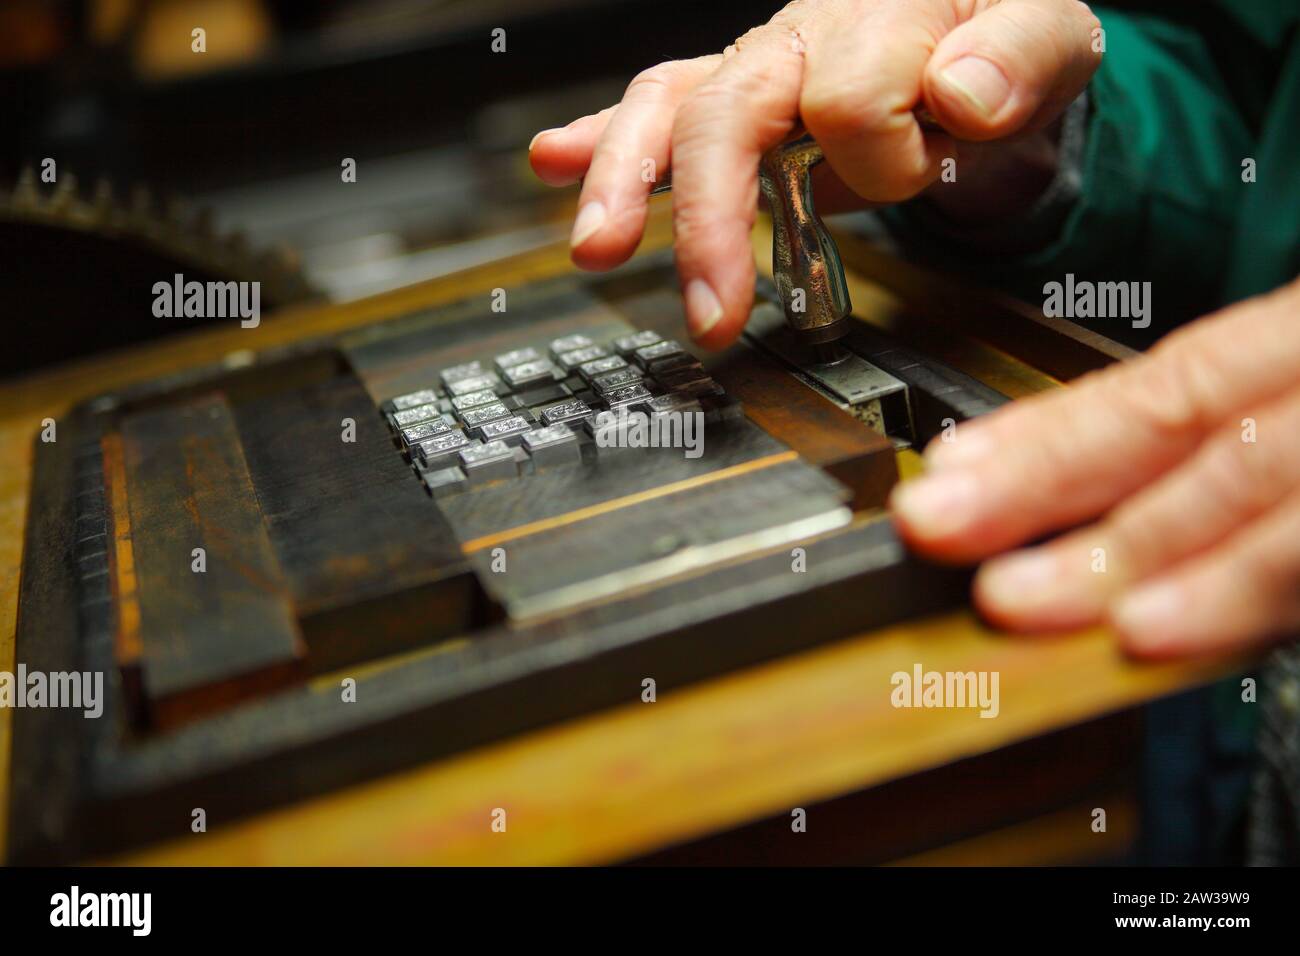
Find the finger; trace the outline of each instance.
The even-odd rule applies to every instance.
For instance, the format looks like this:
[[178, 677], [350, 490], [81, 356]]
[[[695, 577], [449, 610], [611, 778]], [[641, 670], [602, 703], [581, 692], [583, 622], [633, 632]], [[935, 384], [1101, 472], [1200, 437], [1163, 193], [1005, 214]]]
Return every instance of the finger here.
[[684, 296], [689, 333], [706, 348], [721, 349], [736, 339], [748, 318], [753, 301], [755, 270], [749, 235], [756, 217], [758, 190], [757, 169], [761, 153], [781, 142], [794, 128], [803, 58], [788, 21], [779, 15], [771, 24], [745, 35], [715, 74], [690, 94], [678, 111], [672, 134], [674, 236], [677, 268]]
[[1126, 650], [1143, 657], [1165, 658], [1238, 649], [1288, 635], [1300, 629], [1300, 490], [1217, 548], [1187, 562], [1124, 596], [1115, 606], [1110, 617]]
[[887, 4], [848, 19], [825, 17], [812, 26], [807, 45], [807, 61], [799, 107], [803, 122], [822, 147], [829, 165], [860, 197], [877, 202], [896, 202], [913, 197], [938, 176], [943, 158], [955, 152], [949, 136], [923, 131], [913, 111], [921, 100], [923, 73], [946, 23], [932, 8], [939, 5], [905, 5]]
[[827, 164], [821, 163], [812, 168], [810, 174], [814, 196], [815, 210], [819, 216], [824, 216], [847, 212], [878, 208], [883, 204], [873, 203], [864, 199], [843, 182]]
[[900, 532], [916, 548], [949, 560], [972, 560], [1094, 517], [1182, 461], [1208, 433], [1243, 408], [1260, 406], [1291, 387], [1300, 375], [1300, 337], [1294, 334], [1294, 313], [1300, 301], [1300, 282], [1280, 291], [1242, 303], [1169, 336], [1146, 356], [1086, 377], [1072, 388], [1015, 404], [984, 419], [957, 426], [955, 442], [933, 442], [925, 454], [932, 473], [898, 487], [893, 500]]
[[928, 108], [944, 128], [963, 140], [980, 141], [1004, 137], [1052, 120], [1085, 88], [1102, 57], [1094, 47], [1094, 33], [1101, 25], [1085, 4], [1067, 0], [1008, 0], [984, 10], [950, 32], [939, 43], [924, 70], [924, 97]]
[[630, 84], [619, 107], [595, 145], [583, 186], [571, 240], [574, 261], [586, 269], [608, 269], [626, 260], [636, 248], [644, 229], [649, 193], [653, 185], [669, 168], [672, 124], [678, 105], [687, 93], [715, 71], [722, 61], [721, 54], [692, 60], [665, 62], [638, 75]]
[[617, 110], [617, 106], [611, 106], [597, 113], [582, 117], [564, 127], [544, 130], [536, 134], [529, 146], [529, 159], [534, 172], [547, 184], [553, 186], [566, 186], [576, 182], [587, 172], [596, 143]]
[[1300, 484], [1300, 443], [1293, 439], [1300, 431], [1300, 391], [1293, 391], [1256, 415], [1228, 425], [1202, 446], [1188, 462], [1116, 507], [1104, 520], [1042, 546], [993, 559], [980, 568], [975, 584], [976, 602], [987, 617], [1009, 629], [1041, 630], [1079, 627], [1100, 621], [1112, 600], [1137, 583], [1214, 546], [1279, 503]]

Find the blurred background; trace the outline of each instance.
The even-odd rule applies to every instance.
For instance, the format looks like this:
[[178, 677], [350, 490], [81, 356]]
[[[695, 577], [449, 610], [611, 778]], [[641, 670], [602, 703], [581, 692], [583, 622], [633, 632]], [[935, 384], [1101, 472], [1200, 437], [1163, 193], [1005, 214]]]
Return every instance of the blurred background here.
[[[202, 320], [157, 322], [148, 311], [151, 283], [181, 270], [190, 277], [262, 280], [263, 309], [312, 297], [346, 301], [438, 276], [566, 237], [576, 192], [544, 188], [530, 173], [525, 149], [535, 132], [614, 104], [635, 72], [662, 60], [715, 52], [782, 5], [764, 0], [305, 0], [1, 0], [0, 5], [0, 111], [7, 133], [0, 142], [0, 251], [9, 267], [0, 300], [14, 343], [0, 359], [0, 372], [13, 373], [167, 333]], [[340, 189], [342, 159], [357, 160], [357, 182]], [[205, 52], [194, 52], [193, 29], [203, 28]], [[497, 29], [504, 30], [504, 53], [491, 48]]]

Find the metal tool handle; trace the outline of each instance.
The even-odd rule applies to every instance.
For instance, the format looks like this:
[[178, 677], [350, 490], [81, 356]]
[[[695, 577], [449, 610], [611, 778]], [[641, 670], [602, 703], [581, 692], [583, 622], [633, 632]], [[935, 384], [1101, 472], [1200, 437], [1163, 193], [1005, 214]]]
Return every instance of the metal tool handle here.
[[[760, 160], [760, 185], [769, 204], [773, 223], [773, 275], [786, 317], [801, 339], [814, 347], [835, 342], [845, 334], [851, 303], [838, 249], [814, 209], [810, 169], [824, 158], [821, 147], [807, 134], [770, 149]], [[652, 196], [672, 190], [671, 176], [666, 176], [651, 189]]]
[[821, 147], [808, 135], [769, 149], [760, 162], [760, 184], [770, 208], [773, 224], [773, 274], [787, 319], [804, 340], [812, 344], [833, 342], [844, 335], [846, 318], [852, 309], [839, 250], [814, 209], [810, 169], [825, 158]]

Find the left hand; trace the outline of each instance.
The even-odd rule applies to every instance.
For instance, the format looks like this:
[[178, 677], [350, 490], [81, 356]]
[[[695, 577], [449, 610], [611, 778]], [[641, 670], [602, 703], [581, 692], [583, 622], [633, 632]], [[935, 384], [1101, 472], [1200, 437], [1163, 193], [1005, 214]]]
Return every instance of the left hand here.
[[982, 559], [1059, 530], [1073, 528], [1053, 540], [990, 559], [976, 573], [975, 602], [994, 623], [1013, 630], [1070, 629], [1107, 621], [1117, 630], [1125, 650], [1144, 657], [1169, 657], [1242, 648], [1300, 630], [1300, 284], [1299, 280], [1268, 295], [1245, 301], [1177, 331], [1137, 360], [1091, 374], [1072, 387], [1008, 406], [986, 418], [957, 425], [953, 442], [934, 441], [926, 451], [927, 474], [896, 489], [893, 502], [900, 531], [914, 548], [939, 558], [961, 562]]

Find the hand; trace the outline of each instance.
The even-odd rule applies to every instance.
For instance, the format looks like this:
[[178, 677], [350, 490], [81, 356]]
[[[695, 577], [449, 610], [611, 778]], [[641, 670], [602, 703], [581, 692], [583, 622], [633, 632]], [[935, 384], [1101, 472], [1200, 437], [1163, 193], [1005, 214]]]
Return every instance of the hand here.
[[975, 581], [975, 602], [992, 621], [1010, 629], [1046, 630], [1075, 628], [1108, 620], [1128, 651], [1142, 656], [1167, 657], [1244, 647], [1300, 629], [1300, 284], [1299, 280], [1269, 295], [1251, 299], [1178, 330], [1137, 360], [1087, 376], [1074, 387], [1015, 403], [987, 417], [957, 426], [951, 443], [935, 440], [926, 451], [928, 474], [896, 489], [893, 502], [900, 531], [915, 548], [942, 559], [978, 560], [1062, 529], [1075, 528], [1052, 541], [991, 559], [980, 568]]
[[[619, 105], [538, 135], [529, 149], [533, 168], [548, 184], [565, 185], [585, 177], [571, 240], [574, 261], [584, 268], [608, 269], [628, 259], [643, 233], [651, 184], [642, 176], [648, 159], [659, 179], [672, 161], [676, 261], [691, 335], [705, 347], [722, 348], [739, 336], [752, 306], [755, 272], [749, 234], [757, 213], [757, 163], [762, 153], [786, 139], [800, 120], [823, 148], [839, 186], [874, 204], [896, 202], [916, 196], [939, 176], [943, 159], [955, 155], [955, 139], [982, 142], [1045, 129], [1084, 88], [1101, 57], [1092, 48], [1098, 22], [1082, 2], [1063, 0], [798, 0], [718, 55], [658, 64], [633, 80]], [[923, 103], [948, 133], [923, 131], [913, 111]], [[987, 192], [987, 188], [959, 175], [960, 188]]]

